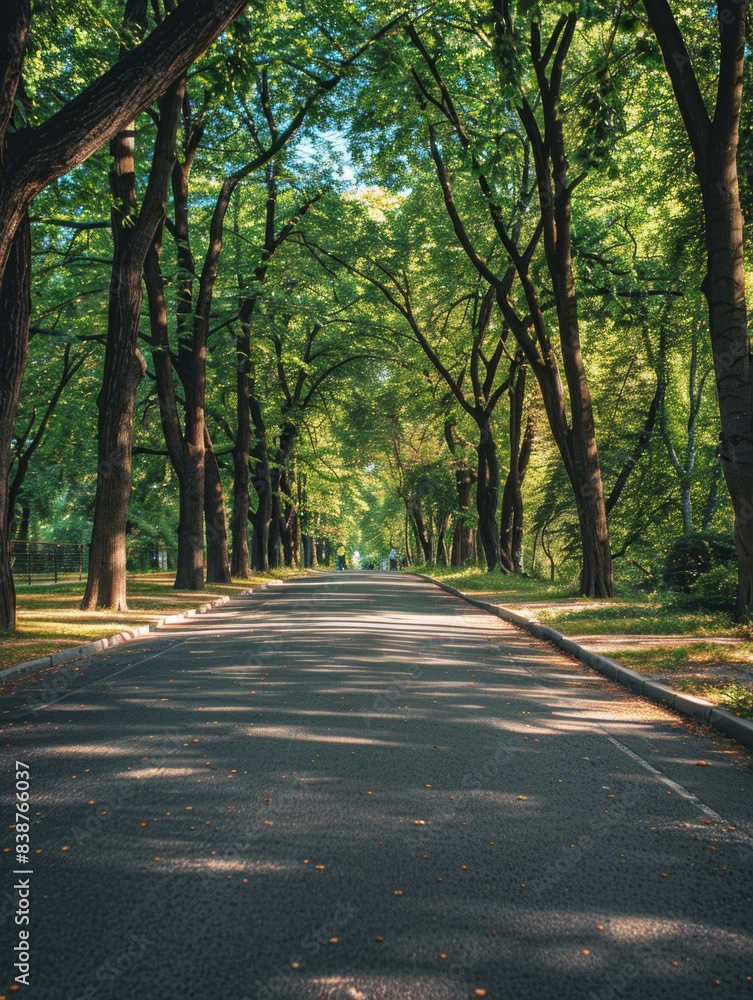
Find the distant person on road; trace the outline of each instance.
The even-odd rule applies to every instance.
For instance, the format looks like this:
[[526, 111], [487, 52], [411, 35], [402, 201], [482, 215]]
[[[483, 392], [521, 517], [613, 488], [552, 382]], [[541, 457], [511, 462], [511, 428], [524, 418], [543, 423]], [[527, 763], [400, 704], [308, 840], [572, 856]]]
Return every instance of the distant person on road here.
[[397, 553], [394, 547], [390, 549], [389, 556], [390, 571], [396, 571], [398, 568], [398, 560]]
[[337, 547], [336, 551], [337, 563], [337, 570], [345, 570], [346, 566], [345, 554], [346, 552], [345, 547], [341, 542]]

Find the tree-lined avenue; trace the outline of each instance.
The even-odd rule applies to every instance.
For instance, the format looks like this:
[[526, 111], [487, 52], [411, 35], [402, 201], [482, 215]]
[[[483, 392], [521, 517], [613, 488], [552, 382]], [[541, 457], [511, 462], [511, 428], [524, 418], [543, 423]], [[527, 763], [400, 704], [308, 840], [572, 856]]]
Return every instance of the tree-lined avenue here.
[[[540, 642], [408, 574], [346, 573], [315, 576], [267, 588], [141, 639], [20, 684], [4, 703], [5, 805], [11, 802], [13, 761], [31, 766], [32, 998], [181, 997], [457, 1000], [466, 997], [741, 997], [753, 976], [752, 908], [753, 778], [749, 755], [736, 745], [643, 702]], [[0, 912], [6, 938], [13, 929], [11, 900], [3, 896]]]

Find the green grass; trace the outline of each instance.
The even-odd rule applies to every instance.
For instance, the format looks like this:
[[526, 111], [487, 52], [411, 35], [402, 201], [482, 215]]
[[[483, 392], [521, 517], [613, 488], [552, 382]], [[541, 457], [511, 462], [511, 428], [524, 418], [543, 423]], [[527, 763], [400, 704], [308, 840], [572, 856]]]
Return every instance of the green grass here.
[[509, 574], [498, 571], [488, 572], [478, 567], [450, 568], [450, 567], [420, 568], [421, 572], [461, 591], [476, 594], [482, 593], [504, 596], [506, 600], [516, 603], [530, 599], [538, 600], [573, 597], [577, 594], [570, 585], [559, 583], [551, 584], [518, 574]]
[[734, 645], [725, 645], [721, 647], [713, 643], [703, 643], [681, 644], [670, 646], [658, 646], [646, 649], [624, 649], [606, 650], [605, 655], [622, 661], [626, 665], [643, 673], [660, 676], [686, 671], [690, 668], [714, 666], [721, 663], [739, 665], [747, 668], [753, 666], [753, 642], [741, 642]]
[[665, 591], [650, 594], [628, 587], [618, 587], [615, 598], [599, 600], [580, 597], [572, 585], [551, 583], [515, 574], [490, 573], [478, 568], [454, 569], [435, 566], [427, 574], [458, 589], [517, 611], [527, 611], [539, 621], [573, 634], [610, 635], [669, 635], [751, 637], [750, 626], [736, 623], [730, 613], [711, 608], [704, 608], [697, 600]]
[[542, 623], [555, 624], [563, 630], [595, 635], [619, 634], [624, 635], [687, 635], [697, 637], [743, 637], [749, 634], [747, 627], [737, 624], [731, 615], [718, 611], [687, 607], [671, 599], [647, 599], [639, 602], [623, 597], [623, 600], [606, 601], [597, 606], [585, 600], [582, 608], [570, 609], [544, 610], [537, 616]]
[[228, 585], [209, 585], [201, 592], [176, 590], [173, 586], [173, 575], [169, 573], [153, 573], [129, 576], [127, 590], [128, 612], [107, 611], [82, 612], [79, 607], [84, 591], [84, 582], [48, 586], [37, 584], [17, 586], [17, 629], [14, 634], [0, 633], [0, 669], [51, 654], [62, 649], [82, 644], [132, 628], [152, 623], [169, 614], [199, 607], [222, 596], [231, 596], [270, 580], [300, 575], [301, 571], [279, 570], [266, 575], [256, 574], [249, 580], [234, 582]]

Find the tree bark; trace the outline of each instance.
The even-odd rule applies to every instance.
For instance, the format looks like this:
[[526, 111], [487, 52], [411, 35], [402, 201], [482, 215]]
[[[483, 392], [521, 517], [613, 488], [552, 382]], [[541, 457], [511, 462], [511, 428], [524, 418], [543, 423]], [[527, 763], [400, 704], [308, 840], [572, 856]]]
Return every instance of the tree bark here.
[[301, 533], [301, 541], [302, 563], [303, 567], [308, 569], [316, 566], [316, 543], [314, 538], [310, 534]]
[[136, 390], [147, 368], [136, 342], [141, 305], [141, 263], [132, 259], [116, 267], [113, 277], [102, 388], [98, 397], [98, 468], [94, 517], [89, 556], [89, 569], [82, 609], [110, 608], [120, 611], [127, 610], [126, 587], [126, 530], [128, 506], [130, 501], [133, 425]]
[[562, 65], [575, 29], [576, 16], [572, 13], [562, 24], [562, 40], [547, 81], [545, 56], [540, 55], [538, 31], [534, 21], [531, 47], [541, 95], [545, 125], [545, 144], [541, 144], [541, 134], [533, 126], [529, 115], [524, 113], [524, 122], [533, 146], [542, 216], [545, 254], [555, 297], [563, 366], [568, 387], [571, 421], [567, 442], [571, 459], [569, 469], [574, 490], [583, 550], [580, 589], [586, 596], [611, 597], [615, 593], [607, 517], [591, 397], [581, 350], [578, 308], [572, 254], [572, 222], [571, 211], [572, 189], [568, 176], [569, 165], [566, 156], [563, 125], [558, 109], [561, 84]]
[[468, 522], [468, 515], [463, 512], [470, 511], [475, 473], [468, 469], [459, 469], [455, 471], [456, 487], [458, 498], [458, 513], [455, 520], [452, 543], [451, 556], [451, 566], [456, 567], [463, 567], [469, 559], [473, 558], [475, 549], [474, 530]]
[[271, 517], [268, 525], [267, 542], [268, 566], [270, 570], [280, 568], [280, 555], [282, 547], [281, 525], [282, 519], [281, 508], [279, 494], [276, 489], [273, 475], [272, 479], [271, 510]]

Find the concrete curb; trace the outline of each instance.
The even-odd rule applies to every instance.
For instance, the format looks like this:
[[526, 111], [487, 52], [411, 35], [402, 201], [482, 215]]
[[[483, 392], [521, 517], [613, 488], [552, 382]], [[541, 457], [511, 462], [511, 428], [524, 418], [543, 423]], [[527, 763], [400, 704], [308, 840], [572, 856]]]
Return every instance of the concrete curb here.
[[155, 622], [120, 632], [83, 645], [63, 649], [45, 657], [25, 662], [0, 670], [0, 685], [11, 679], [33, 673], [77, 659], [82, 658], [142, 636], [168, 625], [178, 623], [196, 615], [205, 613], [214, 608], [225, 604], [236, 597], [248, 596], [253, 590], [249, 589], [240, 592], [232, 598], [228, 596], [223, 596], [197, 609], [190, 609], [179, 613], [168, 615]]
[[534, 636], [549, 642], [598, 672], [624, 685], [632, 692], [672, 709], [697, 721], [718, 729], [749, 748], [753, 748], [753, 722], [742, 719], [704, 699], [678, 692], [611, 659], [591, 652], [553, 629], [534, 622], [503, 607], [498, 607], [471, 597], [439, 581], [421, 574], [414, 574], [475, 606], [527, 631]]

